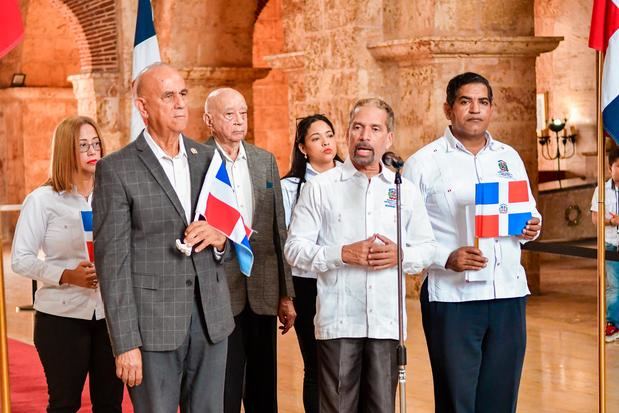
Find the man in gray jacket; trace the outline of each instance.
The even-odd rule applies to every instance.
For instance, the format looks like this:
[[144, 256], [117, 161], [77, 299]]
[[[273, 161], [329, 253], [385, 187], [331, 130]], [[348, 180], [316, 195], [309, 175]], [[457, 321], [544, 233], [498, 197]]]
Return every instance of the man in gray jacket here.
[[292, 302], [293, 291], [291, 271], [283, 256], [283, 249], [286, 238], [286, 231], [280, 179], [274, 155], [244, 141], [247, 131], [247, 105], [243, 96], [236, 90], [229, 88], [221, 88], [210, 93], [205, 104], [204, 121], [211, 130], [212, 136], [207, 145], [219, 151], [226, 166], [236, 197], [237, 203], [246, 225], [255, 230], [250, 240], [255, 259], [249, 278], [240, 272], [238, 263], [235, 259], [225, 264], [229, 285], [235, 321], [235, 329], [229, 339], [225, 391], [225, 413], [240, 413], [241, 399], [246, 413], [277, 413], [276, 346], [276, 316], [280, 318], [282, 332], [286, 333], [293, 325], [296, 315]]
[[[203, 221], [190, 224], [204, 177], [213, 154], [212, 150], [181, 135], [188, 121], [187, 92], [184, 80], [176, 70], [164, 64], [156, 64], [147, 68], [136, 80], [136, 104], [147, 126], [136, 140], [120, 150], [102, 159], [97, 166], [93, 203], [95, 251], [95, 258], [118, 375], [128, 386], [136, 413], [175, 413], [180, 405], [182, 412], [222, 412], [227, 337], [234, 328], [227, 282], [221, 260], [227, 239]], [[176, 238], [194, 246], [194, 252], [189, 258], [175, 248]]]

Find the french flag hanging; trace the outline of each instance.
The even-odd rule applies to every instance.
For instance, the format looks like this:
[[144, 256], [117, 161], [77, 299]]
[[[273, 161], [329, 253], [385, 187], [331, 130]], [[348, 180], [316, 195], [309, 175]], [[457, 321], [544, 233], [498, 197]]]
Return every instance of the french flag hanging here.
[[81, 211], [81, 217], [84, 235], [85, 247], [89, 261], [94, 263], [94, 255], [93, 232], [93, 215], [92, 211]]
[[[132, 77], [133, 82], [144, 68], [154, 63], [161, 61], [160, 53], [154, 25], [151, 5], [150, 0], [138, 0], [138, 5], [136, 26], [134, 42]], [[131, 132], [130, 139], [135, 140], [143, 130], [145, 126], [137, 108], [133, 104], [132, 108], [131, 127]]]
[[253, 252], [249, 240], [253, 231], [246, 226], [237, 204], [237, 200], [225, 165], [218, 150], [215, 150], [213, 158], [209, 166], [197, 203], [195, 221], [204, 217], [208, 223], [228, 237], [234, 244], [237, 259], [242, 273], [246, 276], [250, 276], [254, 260]]
[[602, 96], [602, 114], [604, 130], [619, 144], [619, 0], [594, 0], [589, 42], [589, 46], [594, 49], [605, 54], [601, 88]]
[[532, 216], [529, 200], [528, 181], [508, 181], [484, 183], [478, 183], [475, 187], [475, 237], [480, 238], [490, 238], [521, 235], [524, 228]]

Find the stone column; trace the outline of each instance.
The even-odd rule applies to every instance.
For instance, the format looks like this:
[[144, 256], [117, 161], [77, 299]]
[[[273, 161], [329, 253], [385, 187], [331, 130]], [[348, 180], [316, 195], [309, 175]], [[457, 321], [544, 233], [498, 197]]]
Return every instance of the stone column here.
[[[62, 119], [75, 113], [76, 102], [70, 88], [53, 88], [21, 87], [0, 89], [0, 204], [21, 204], [28, 193], [45, 182], [49, 176], [52, 137], [56, 126]], [[4, 234], [0, 234], [0, 239], [9, 239], [14, 229], [18, 214], [6, 214], [0, 214], [3, 224]]]
[[79, 115], [89, 116], [97, 122], [105, 141], [108, 152], [116, 150], [128, 143], [128, 137], [120, 131], [120, 110], [119, 73], [96, 73], [89, 73], [72, 75], [67, 78], [72, 82], [74, 94], [78, 102], [77, 107]]
[[290, 147], [294, 143], [294, 139], [296, 131], [296, 119], [304, 115], [308, 114], [302, 104], [305, 100], [304, 73], [303, 69], [305, 64], [305, 53], [301, 51], [265, 56], [264, 59], [273, 69], [281, 69], [286, 75], [288, 83], [288, 97], [289, 109], [288, 113], [289, 123], [289, 134], [288, 132]]

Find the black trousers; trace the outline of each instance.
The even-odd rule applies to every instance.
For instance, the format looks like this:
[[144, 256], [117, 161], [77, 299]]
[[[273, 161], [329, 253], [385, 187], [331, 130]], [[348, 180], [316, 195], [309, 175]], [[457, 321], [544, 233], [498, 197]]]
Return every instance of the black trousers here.
[[318, 372], [317, 349], [314, 327], [314, 317], [316, 313], [317, 280], [312, 278], [293, 277], [293, 281], [295, 293], [294, 304], [297, 315], [294, 325], [304, 365], [303, 394], [303, 400], [304, 408], [306, 413], [319, 413], [318, 394]]
[[240, 413], [242, 400], [245, 413], [277, 413], [277, 388], [276, 329], [276, 316], [259, 315], [253, 312], [248, 303], [245, 308], [239, 315], [235, 316], [235, 329], [228, 338], [228, 347], [224, 399], [224, 413]]
[[46, 375], [49, 399], [47, 409], [48, 413], [73, 413], [78, 411], [81, 405], [81, 395], [87, 374], [89, 375], [90, 393], [93, 413], [122, 412], [123, 384], [116, 376], [114, 356], [112, 352], [105, 320], [86, 320], [63, 317], [37, 312], [35, 316], [34, 342]]
[[462, 302], [429, 302], [427, 280], [423, 284], [420, 296], [423, 326], [427, 342], [433, 374], [435, 407], [436, 413], [506, 413], [515, 412], [526, 345], [526, 297]]

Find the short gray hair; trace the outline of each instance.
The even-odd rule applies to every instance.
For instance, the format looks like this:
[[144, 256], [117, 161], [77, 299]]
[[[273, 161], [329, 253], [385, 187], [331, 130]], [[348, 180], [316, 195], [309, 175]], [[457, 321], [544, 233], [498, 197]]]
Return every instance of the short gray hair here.
[[352, 122], [356, 112], [360, 107], [369, 106], [373, 106], [377, 108], [385, 111], [387, 115], [387, 119], [386, 124], [388, 132], [393, 132], [395, 128], [395, 117], [394, 112], [390, 105], [383, 100], [379, 98], [367, 98], [356, 101], [349, 115], [349, 129]]

